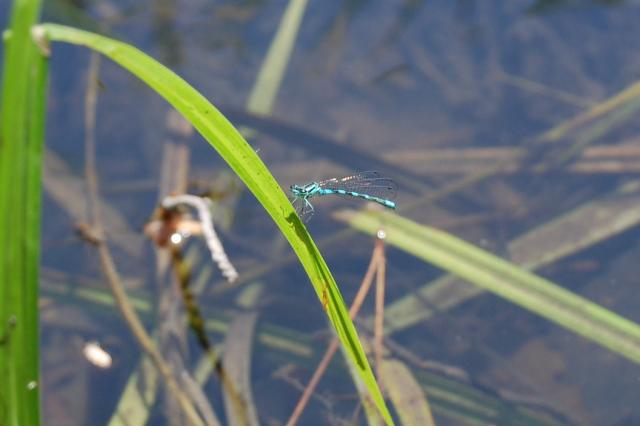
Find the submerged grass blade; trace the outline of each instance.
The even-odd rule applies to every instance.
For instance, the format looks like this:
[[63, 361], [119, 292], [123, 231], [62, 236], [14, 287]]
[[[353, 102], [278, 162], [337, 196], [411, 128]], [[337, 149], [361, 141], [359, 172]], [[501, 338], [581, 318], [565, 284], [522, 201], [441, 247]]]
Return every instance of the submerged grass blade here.
[[232, 396], [228, 392], [224, 393], [225, 412], [227, 413], [227, 424], [231, 426], [239, 425], [254, 426], [259, 425], [258, 416], [250, 385], [252, 348], [257, 318], [257, 313], [239, 313], [234, 318], [226, 335], [224, 349], [223, 365], [229, 378], [233, 383], [243, 402], [244, 413], [238, 415], [238, 410], [234, 409], [237, 402], [232, 400]]
[[640, 224], [640, 181], [630, 181], [622, 185], [615, 190], [604, 196], [587, 202], [519, 236], [508, 244], [509, 257], [516, 263], [527, 269], [540, 267], [576, 253], [622, 233]]
[[157, 399], [157, 392], [159, 384], [159, 376], [156, 369], [151, 360], [147, 357], [142, 357], [135, 372], [130, 376], [122, 394], [119, 399], [121, 399], [108, 423], [108, 426], [119, 426], [146, 425], [149, 419], [149, 407], [153, 407]]
[[426, 398], [422, 388], [413, 375], [410, 370], [403, 362], [393, 359], [384, 359], [380, 365], [381, 374], [380, 379], [389, 395], [401, 419], [403, 425], [412, 426], [435, 426], [435, 424], [427, 398]]
[[366, 211], [362, 212], [342, 211], [337, 216], [354, 227], [373, 235], [383, 226], [387, 234], [387, 242], [419, 258], [432, 263], [474, 284], [530, 310], [607, 348], [640, 364], [640, 326], [592, 302], [448, 233], [426, 226], [421, 225], [392, 213]]
[[203, 136], [216, 150], [243, 181], [269, 214], [294, 249], [311, 281], [320, 301], [326, 298], [326, 311], [340, 339], [386, 421], [392, 425], [392, 421], [356, 333], [355, 328], [347, 313], [344, 302], [336, 283], [325, 262], [308, 232], [296, 214], [284, 193], [266, 166], [251, 147], [225, 117], [205, 98], [185, 81], [161, 64], [132, 46], [95, 34], [55, 24], [46, 24], [41, 27], [51, 41], [60, 41], [86, 46], [102, 53], [137, 76], [175, 107]]
[[286, 70], [308, 0], [290, 0], [287, 8], [282, 18], [276, 34], [271, 44], [266, 57], [262, 65], [255, 84], [247, 102], [247, 110], [258, 115], [266, 115], [270, 114]]
[[636, 81], [623, 90], [599, 103], [594, 105], [586, 111], [553, 127], [542, 135], [539, 139], [546, 142], [555, 142], [566, 136], [570, 131], [587, 122], [601, 117], [612, 112], [626, 104], [632, 102], [637, 102], [640, 97], [640, 81]]
[[[639, 224], [640, 220], [640, 182], [633, 181], [625, 184], [609, 195], [590, 201], [515, 238], [508, 245], [508, 256], [512, 262], [528, 270], [539, 268], [606, 240]], [[447, 310], [482, 293], [482, 288], [470, 286], [464, 281], [453, 275], [447, 275], [425, 285], [413, 293], [396, 300], [386, 308], [385, 328], [388, 333], [403, 329], [428, 318], [437, 310]]]

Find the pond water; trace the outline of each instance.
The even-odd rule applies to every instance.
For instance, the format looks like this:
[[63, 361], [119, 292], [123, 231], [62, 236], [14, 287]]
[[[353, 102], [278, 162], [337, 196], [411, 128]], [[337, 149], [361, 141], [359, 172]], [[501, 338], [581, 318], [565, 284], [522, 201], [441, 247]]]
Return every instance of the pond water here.
[[[239, 127], [285, 191], [289, 186], [374, 169], [398, 183], [398, 215], [446, 231], [502, 257], [534, 269], [536, 273], [635, 322], [640, 322], [637, 260], [640, 253], [636, 212], [640, 204], [636, 187], [640, 164], [637, 82], [640, 78], [640, 9], [635, 1], [522, 0], [518, 1], [298, 1], [305, 11], [283, 77], [270, 106], [250, 104], [258, 76], [287, 6], [287, 1], [47, 2], [43, 20], [100, 31], [138, 47], [181, 75]], [[239, 339], [253, 327], [235, 328], [255, 320], [255, 338], [250, 349], [250, 386], [259, 424], [284, 425], [331, 338], [324, 311], [304, 271], [269, 216], [210, 145], [172, 112], [168, 104], [143, 84], [104, 57], [91, 72], [89, 50], [56, 43], [52, 52], [44, 197], [41, 319], [43, 424], [50, 425], [91, 424], [182, 424], [179, 407], [170, 395], [151, 397], [148, 411], [131, 396], [143, 354], [111, 301], [96, 248], [78, 234], [78, 225], [89, 222], [85, 153], [87, 135], [95, 134], [100, 211], [116, 266], [149, 331], [162, 342], [162, 352], [175, 369], [190, 371], [208, 365], [196, 338], [183, 323], [183, 304], [166, 259], [143, 233], [161, 197], [179, 188], [212, 196], [215, 227], [241, 278], [230, 286], [210, 261], [203, 240], [193, 237], [182, 249], [191, 267], [191, 284], [214, 346], [221, 345], [232, 321]], [[403, 363], [422, 386], [438, 425], [495, 424], [640, 425], [640, 368], [636, 363], [502, 298], [457, 284], [454, 296], [431, 299], [426, 288], [446, 272], [390, 244], [386, 248], [386, 305], [389, 324], [387, 355]], [[367, 206], [337, 197], [321, 197], [308, 226], [349, 305], [371, 260], [374, 238], [348, 229], [333, 213]], [[299, 421], [303, 425], [366, 424], [355, 388], [339, 352]], [[211, 376], [200, 393], [226, 425], [224, 403], [218, 378]], [[96, 94], [94, 133], [85, 126], [87, 84]], [[111, 355], [106, 367], [90, 363], [86, 355], [96, 342]], [[374, 316], [373, 290], [358, 315], [362, 320]], [[4, 23], [10, 2], [2, 0], [0, 6]]]

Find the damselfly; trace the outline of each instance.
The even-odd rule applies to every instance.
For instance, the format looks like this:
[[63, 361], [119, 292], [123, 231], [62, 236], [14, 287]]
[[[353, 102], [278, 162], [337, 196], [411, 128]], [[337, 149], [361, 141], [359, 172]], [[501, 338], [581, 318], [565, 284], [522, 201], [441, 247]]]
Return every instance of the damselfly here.
[[381, 177], [379, 173], [374, 171], [365, 171], [341, 178], [336, 178], [315, 182], [311, 182], [305, 185], [291, 185], [290, 189], [294, 198], [292, 202], [294, 207], [303, 221], [308, 221], [314, 212], [314, 208], [309, 199], [316, 197], [328, 195], [337, 195], [352, 198], [358, 198], [377, 203], [392, 209], [396, 208], [395, 198], [397, 190], [397, 186], [394, 181], [388, 178]]

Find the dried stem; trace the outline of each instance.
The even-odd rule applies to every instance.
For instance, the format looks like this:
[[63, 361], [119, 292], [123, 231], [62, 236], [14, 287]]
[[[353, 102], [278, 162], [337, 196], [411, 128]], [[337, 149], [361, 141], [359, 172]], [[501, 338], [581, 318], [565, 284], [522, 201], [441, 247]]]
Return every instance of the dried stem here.
[[98, 86], [97, 82], [99, 63], [99, 57], [98, 53], [92, 53], [88, 76], [87, 93], [85, 99], [85, 170], [88, 190], [89, 220], [97, 238], [94, 243], [98, 250], [101, 267], [114, 298], [115, 303], [136, 340], [163, 377], [171, 393], [176, 397], [190, 424], [199, 426], [204, 424], [189, 399], [180, 388], [169, 366], [155, 346], [129, 300], [117, 270], [110, 251], [104, 239], [98, 196], [98, 184], [95, 161], [95, 116]]
[[384, 314], [385, 277], [386, 263], [386, 259], [384, 249], [384, 244], [382, 239], [378, 238], [376, 241], [376, 248], [378, 256], [376, 279], [375, 319], [374, 338], [374, 350], [376, 363], [376, 374], [379, 381], [382, 377], [381, 370], [382, 363], [383, 349]]
[[[339, 340], [335, 337], [329, 345], [322, 359], [318, 365], [308, 384], [300, 398], [294, 410], [286, 424], [288, 426], [292, 426], [296, 425], [303, 411], [335, 353], [339, 347]], [[377, 240], [372, 255], [368, 268], [362, 281], [359, 289], [349, 310], [349, 317], [353, 320], [359, 311], [370, 288], [373, 282], [374, 275], [378, 269], [381, 261], [384, 262], [384, 250], [382, 240]]]

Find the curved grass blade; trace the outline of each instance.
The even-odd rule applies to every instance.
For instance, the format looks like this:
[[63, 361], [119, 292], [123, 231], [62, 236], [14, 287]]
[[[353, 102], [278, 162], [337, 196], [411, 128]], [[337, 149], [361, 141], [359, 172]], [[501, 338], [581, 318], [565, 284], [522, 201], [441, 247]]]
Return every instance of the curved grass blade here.
[[[527, 270], [535, 270], [607, 240], [640, 224], [640, 181], [631, 181], [623, 184], [609, 194], [587, 202], [566, 213], [561, 214], [547, 222], [543, 223], [516, 237], [507, 244], [507, 253], [511, 262]], [[385, 329], [387, 333], [393, 333], [411, 326], [430, 317], [439, 310], [447, 310], [481, 294], [485, 290], [479, 287], [469, 286], [464, 280], [452, 275], [444, 275], [422, 286], [414, 292], [397, 299], [387, 307], [385, 317]]]
[[246, 185], [269, 214], [294, 249], [311, 281], [320, 301], [325, 300], [326, 311], [341, 341], [387, 423], [393, 423], [360, 343], [354, 326], [348, 315], [344, 302], [336, 283], [318, 249], [284, 193], [270, 172], [252, 148], [224, 116], [205, 98], [185, 81], [161, 64], [139, 50], [127, 44], [92, 33], [55, 24], [45, 24], [41, 26], [47, 39], [86, 46], [100, 52], [131, 72], [162, 96], [182, 114], [216, 150]]

